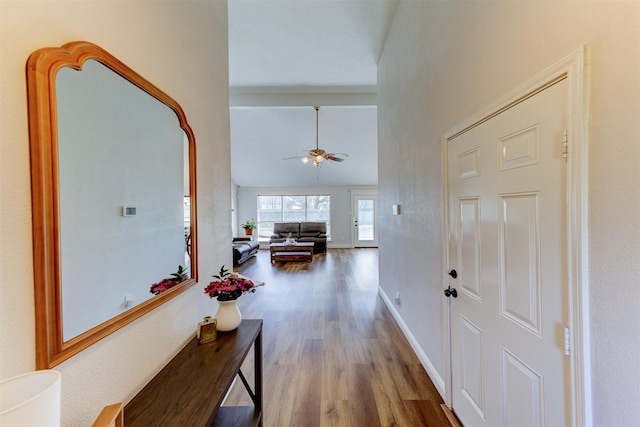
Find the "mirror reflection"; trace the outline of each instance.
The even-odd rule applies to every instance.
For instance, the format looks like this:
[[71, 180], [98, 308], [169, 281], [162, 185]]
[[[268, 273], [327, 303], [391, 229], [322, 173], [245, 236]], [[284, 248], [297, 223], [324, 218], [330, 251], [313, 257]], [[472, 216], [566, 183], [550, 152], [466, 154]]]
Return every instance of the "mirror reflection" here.
[[188, 143], [174, 111], [97, 61], [89, 60], [78, 70], [63, 68], [56, 74], [57, 87], [60, 237], [63, 321], [63, 340], [68, 340], [148, 299], [159, 292], [150, 292], [150, 286], [175, 273], [181, 265], [187, 275], [190, 262], [185, 246], [188, 242], [190, 209], [185, 203], [188, 198]]
[[57, 47], [46, 47], [32, 52], [27, 62], [27, 90], [29, 110], [36, 331], [36, 369], [50, 369], [195, 285], [197, 278], [197, 209], [195, 137], [182, 108], [175, 100], [99, 46], [86, 41], [76, 41]]

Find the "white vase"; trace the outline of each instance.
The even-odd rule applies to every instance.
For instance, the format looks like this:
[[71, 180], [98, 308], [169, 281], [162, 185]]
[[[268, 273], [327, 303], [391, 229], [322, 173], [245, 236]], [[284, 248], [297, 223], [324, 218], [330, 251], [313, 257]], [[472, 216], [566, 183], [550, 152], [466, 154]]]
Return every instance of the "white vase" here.
[[235, 330], [240, 325], [242, 318], [241, 313], [237, 305], [237, 298], [236, 300], [224, 301], [218, 301], [219, 307], [215, 316], [217, 323], [217, 330], [222, 332]]

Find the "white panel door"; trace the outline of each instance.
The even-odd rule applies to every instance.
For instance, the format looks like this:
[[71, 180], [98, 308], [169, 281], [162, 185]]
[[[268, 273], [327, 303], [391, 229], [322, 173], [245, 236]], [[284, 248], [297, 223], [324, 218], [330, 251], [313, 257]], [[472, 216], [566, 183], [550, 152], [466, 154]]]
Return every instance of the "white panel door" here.
[[571, 426], [570, 359], [564, 352], [564, 326], [569, 324], [566, 243], [565, 161], [562, 155], [561, 141], [567, 122], [568, 82], [563, 80], [450, 140], [448, 150], [450, 235], [449, 240], [450, 270], [457, 270], [449, 279], [449, 285], [457, 290], [457, 297], [450, 296], [452, 393], [453, 410], [465, 426]]

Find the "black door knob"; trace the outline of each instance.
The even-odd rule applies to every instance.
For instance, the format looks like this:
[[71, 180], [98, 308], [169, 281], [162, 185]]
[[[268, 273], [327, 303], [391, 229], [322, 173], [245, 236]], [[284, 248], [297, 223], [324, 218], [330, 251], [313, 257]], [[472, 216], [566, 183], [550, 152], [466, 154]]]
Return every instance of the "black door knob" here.
[[454, 279], [458, 278], [457, 277], [457, 273], [455, 269], [452, 269], [448, 274]]
[[457, 298], [457, 291], [455, 288], [451, 288], [450, 285], [448, 288], [444, 290], [444, 294], [447, 298], [448, 297], [452, 296], [453, 298]]

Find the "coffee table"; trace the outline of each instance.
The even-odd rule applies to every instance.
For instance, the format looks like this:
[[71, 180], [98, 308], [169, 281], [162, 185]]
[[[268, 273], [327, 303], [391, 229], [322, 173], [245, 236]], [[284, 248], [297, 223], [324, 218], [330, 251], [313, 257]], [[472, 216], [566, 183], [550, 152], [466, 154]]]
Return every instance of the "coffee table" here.
[[295, 244], [279, 243], [274, 243], [270, 244], [270, 257], [271, 263], [278, 261], [288, 262], [289, 261], [306, 261], [313, 262], [313, 254], [314, 242], [296, 242]]

